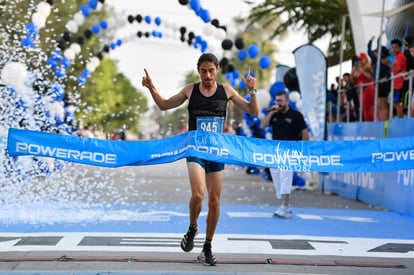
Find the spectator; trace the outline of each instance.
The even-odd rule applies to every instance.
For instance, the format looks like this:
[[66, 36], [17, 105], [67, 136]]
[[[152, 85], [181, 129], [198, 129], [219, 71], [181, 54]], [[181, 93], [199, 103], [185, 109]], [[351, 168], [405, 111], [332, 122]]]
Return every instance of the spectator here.
[[[261, 123], [261, 128], [265, 128], [272, 125], [272, 139], [277, 140], [308, 140], [308, 130], [302, 114], [298, 111], [289, 107], [289, 98], [287, 92], [281, 92], [276, 95], [276, 105], [272, 106], [266, 117], [264, 117]], [[292, 218], [292, 211], [290, 205], [290, 196], [292, 187], [293, 175], [293, 171], [287, 170], [283, 170], [276, 168], [271, 168], [270, 170], [273, 183], [274, 183], [276, 195], [277, 199], [282, 199], [282, 204], [273, 214], [274, 217], [288, 218]]]
[[[349, 111], [350, 112], [345, 115], [349, 118], [349, 121], [357, 121], [359, 113], [360, 105], [357, 91], [352, 82], [352, 78], [350, 73], [344, 73], [342, 77], [341, 85], [342, 91], [343, 103], [344, 107], [348, 102], [349, 104]], [[344, 113], [342, 109], [341, 110], [340, 114], [341, 116], [340, 120], [343, 120], [342, 116], [344, 116]]]
[[[358, 96], [362, 101], [362, 107], [363, 117], [364, 121], [374, 121], [374, 111], [375, 91], [375, 87], [372, 81], [372, 70], [370, 61], [368, 57], [365, 53], [361, 53], [358, 57], [357, 61], [353, 65], [351, 74], [354, 84], [358, 90], [363, 92]], [[359, 87], [363, 87], [362, 89]]]
[[402, 105], [404, 85], [404, 77], [402, 76], [406, 71], [407, 61], [405, 56], [402, 50], [402, 44], [401, 40], [397, 39], [393, 39], [391, 42], [391, 48], [394, 55], [394, 61], [392, 64], [389, 59], [381, 61], [390, 68], [392, 73], [394, 77], [394, 99], [393, 97], [394, 106], [396, 109], [398, 118], [403, 118], [404, 113], [403, 112], [403, 105]]
[[[378, 102], [377, 100], [378, 108], [378, 120], [383, 121], [389, 119], [389, 114], [388, 97], [391, 87], [391, 83], [389, 78], [391, 73], [389, 67], [381, 62], [380, 64], [378, 80], [378, 96], [377, 94]], [[376, 78], [378, 59], [378, 49], [372, 50], [372, 43], [376, 36], [373, 36], [369, 41], [367, 46], [368, 50], [368, 54], [371, 60], [372, 64], [372, 78], [376, 83]], [[381, 60], [389, 58], [389, 51], [385, 46], [381, 46]]]

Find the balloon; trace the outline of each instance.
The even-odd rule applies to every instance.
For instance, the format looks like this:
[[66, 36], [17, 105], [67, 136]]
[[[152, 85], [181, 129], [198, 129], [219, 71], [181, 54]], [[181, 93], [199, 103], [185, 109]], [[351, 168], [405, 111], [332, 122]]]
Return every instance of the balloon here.
[[278, 93], [282, 92], [286, 92], [286, 89], [284, 83], [280, 81], [278, 81], [274, 83], [270, 86], [269, 92], [271, 97], [272, 98], [274, 99]]
[[73, 50], [73, 51], [76, 55], [80, 54], [81, 50], [81, 46], [77, 43], [72, 43], [69, 48], [72, 50]]
[[34, 37], [36, 37], [38, 35], [39, 31], [35, 24], [31, 22], [26, 25], [26, 30], [29, 36]]
[[92, 33], [97, 34], [98, 34], [100, 30], [99, 26], [100, 25], [94, 24], [91, 29]]
[[66, 77], [66, 72], [64, 68], [62, 68], [58, 67], [56, 70], [55, 74], [58, 78], [62, 78]]
[[262, 56], [259, 60], [259, 64], [260, 68], [265, 69], [269, 68], [271, 64], [271, 60], [269, 56], [263, 55], [265, 56]]
[[248, 48], [248, 53], [250, 57], [250, 58], [254, 58], [258, 56], [260, 52], [260, 49], [258, 45], [256, 44], [251, 44]]
[[142, 17], [139, 13], [138, 16], [137, 14], [135, 18], [138, 23], [141, 23], [142, 21]]
[[263, 108], [268, 107], [268, 103], [270, 100], [270, 94], [264, 90], [258, 90], [258, 93], [257, 91], [256, 95], [258, 102], [260, 108]]
[[246, 89], [246, 85], [244, 81], [240, 81], [239, 85], [240, 89], [245, 90]]
[[89, 0], [89, 5], [91, 8], [95, 10], [97, 8], [98, 2], [97, 0]]
[[23, 46], [28, 48], [32, 48], [34, 47], [34, 43], [33, 39], [29, 37], [26, 37], [22, 39], [22, 44]]
[[283, 81], [286, 87], [289, 91], [296, 91], [300, 92], [299, 87], [298, 79], [296, 73], [296, 68], [290, 68], [285, 74], [283, 78]]
[[136, 17], [135, 17], [132, 15], [128, 15], [127, 20], [131, 25], [134, 21]]
[[221, 45], [222, 45], [223, 50], [230, 50], [232, 48], [233, 44], [233, 43], [230, 39], [227, 39], [223, 40]]
[[35, 26], [39, 29], [45, 27], [46, 23], [46, 17], [43, 15], [37, 12], [32, 14], [32, 21]]
[[244, 48], [244, 42], [242, 38], [236, 38], [235, 43], [236, 48], [239, 49], [239, 50]]
[[247, 57], [247, 52], [244, 50], [239, 50], [237, 54], [238, 58], [240, 61], [244, 61]]
[[72, 33], [74, 33], [78, 32], [78, 27], [77, 23], [73, 20], [71, 20], [67, 22], [66, 27], [68, 30], [69, 31]]
[[148, 24], [150, 24], [152, 19], [151, 18], [151, 17], [147, 15], [147, 16], [144, 17], [144, 21]]
[[63, 58], [65, 59], [62, 59], [62, 64], [64, 68], [66, 68], [70, 67], [71, 63], [71, 60], [67, 58]]
[[69, 48], [64, 51], [64, 56], [69, 59], [72, 60], [74, 60], [76, 55], [74, 51], [71, 49]]
[[214, 32], [214, 37], [218, 39], [219, 40], [224, 40], [226, 36], [226, 32], [222, 29], [220, 28], [216, 28]]
[[211, 19], [210, 12], [208, 10], [204, 9], [200, 9], [200, 18], [204, 21], [202, 22], [208, 23]]
[[289, 100], [296, 103], [297, 102], [300, 100], [300, 95], [298, 91], [291, 91], [289, 94]]
[[189, 0], [179, 0], [179, 3], [182, 5], [187, 5], [189, 2]]
[[101, 20], [100, 25], [101, 28], [105, 30], [106, 30], [108, 26], [108, 22], [104, 20]]
[[85, 16], [81, 13], [83, 12], [78, 12], [74, 15], [73, 19], [76, 23], [79, 26], [83, 25], [83, 24], [85, 20]]
[[54, 69], [57, 67], [57, 61], [55, 59], [51, 58], [50, 58], [46, 61], [46, 65], [51, 68]]
[[211, 19], [211, 24], [217, 28], [219, 27], [219, 23], [220, 24], [218, 19], [213, 19], [212, 21]]
[[198, 0], [190, 0], [190, 5], [191, 9], [192, 9], [197, 13], [200, 9], [201, 8], [200, 1]]
[[53, 86], [52, 91], [53, 92], [52, 99], [58, 101], [59, 101], [63, 100], [64, 96], [64, 91], [62, 86], [58, 84], [54, 85], [56, 86]]
[[37, 6], [37, 12], [38, 12], [45, 17], [48, 17], [50, 15], [51, 11], [51, 5], [46, 2], [40, 2]]
[[85, 5], [82, 5], [80, 9], [82, 13], [85, 17], [89, 17], [91, 14], [90, 10], [88, 5], [84, 4]]
[[160, 17], [156, 17], [154, 20], [155, 24], [158, 26], [162, 25], [161, 24], [161, 20]]

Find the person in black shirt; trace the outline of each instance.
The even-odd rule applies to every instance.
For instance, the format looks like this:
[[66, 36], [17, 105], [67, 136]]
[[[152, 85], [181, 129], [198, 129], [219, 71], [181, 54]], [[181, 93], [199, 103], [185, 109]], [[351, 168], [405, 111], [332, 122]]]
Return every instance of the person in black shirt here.
[[[235, 106], [248, 113], [257, 115], [259, 112], [259, 107], [256, 92], [256, 79], [250, 73], [250, 68], [247, 73], [247, 76], [242, 78], [250, 92], [250, 102], [244, 98], [233, 88], [229, 85], [225, 84], [220, 84], [216, 82], [216, 77], [219, 70], [219, 61], [213, 54], [205, 53], [200, 56], [197, 65], [197, 70], [201, 79], [201, 82], [186, 85], [177, 93], [169, 98], [163, 98], [154, 85], [147, 70], [144, 69], [145, 75], [142, 79], [142, 85], [148, 88], [154, 101], [161, 110], [167, 110], [180, 106], [189, 99], [188, 109], [189, 113], [189, 130], [199, 130], [219, 132], [223, 132], [228, 100], [231, 100]], [[189, 204], [189, 215], [190, 225], [181, 242], [181, 248], [186, 252], [192, 251], [194, 244], [194, 237], [198, 234], [197, 221], [201, 210], [204, 197], [205, 189], [207, 189], [208, 197], [208, 209], [206, 231], [206, 237], [202, 252], [198, 258], [209, 265], [216, 265], [216, 259], [211, 250], [211, 244], [219, 218], [220, 210], [220, 200], [224, 170], [224, 164], [192, 157], [186, 159], [191, 188], [191, 198]]]
[[[289, 107], [289, 98], [287, 92], [282, 92], [276, 95], [276, 104], [270, 110], [266, 117], [261, 121], [261, 127], [265, 128], [271, 125], [272, 129], [272, 140], [287, 140], [291, 141], [302, 140], [308, 140], [308, 130], [303, 115], [299, 112]], [[277, 199], [282, 199], [282, 204], [273, 214], [274, 217], [288, 218], [292, 218], [292, 211], [290, 205], [290, 196], [293, 178], [293, 171], [284, 170], [277, 168], [271, 168], [270, 170], [275, 189]]]

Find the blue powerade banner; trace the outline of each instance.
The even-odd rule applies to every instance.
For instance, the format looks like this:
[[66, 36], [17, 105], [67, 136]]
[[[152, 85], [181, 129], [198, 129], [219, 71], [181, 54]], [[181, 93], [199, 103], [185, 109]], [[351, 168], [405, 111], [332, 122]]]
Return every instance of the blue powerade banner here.
[[42, 157], [49, 157], [67, 161], [97, 166], [110, 167], [149, 165], [168, 163], [190, 156], [197, 157], [212, 161], [247, 166], [256, 166], [299, 171], [334, 172], [367, 172], [401, 170], [414, 168], [414, 137], [393, 138], [372, 140], [344, 141], [281, 141], [251, 138], [227, 134], [199, 131], [193, 131], [165, 139], [138, 141], [113, 141], [54, 134], [35, 131], [16, 129], [9, 129], [7, 149], [10, 156], [21, 156], [28, 155]]

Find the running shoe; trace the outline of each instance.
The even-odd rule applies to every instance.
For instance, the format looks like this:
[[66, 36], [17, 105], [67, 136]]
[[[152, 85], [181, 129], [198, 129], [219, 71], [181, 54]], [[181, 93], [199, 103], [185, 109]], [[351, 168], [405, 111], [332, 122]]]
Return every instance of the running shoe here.
[[282, 205], [273, 213], [273, 217], [284, 218], [292, 218], [292, 209], [289, 207], [284, 206]]
[[198, 261], [204, 263], [204, 265], [215, 266], [217, 263], [216, 257], [212, 254], [211, 245], [212, 244], [204, 244], [203, 247], [202, 251], [198, 257], [197, 256]]
[[189, 227], [188, 231], [187, 232], [184, 236], [181, 242], [181, 246], [182, 250], [186, 252], [190, 252], [194, 247], [194, 239], [197, 234], [198, 234], [198, 230], [197, 228]]

